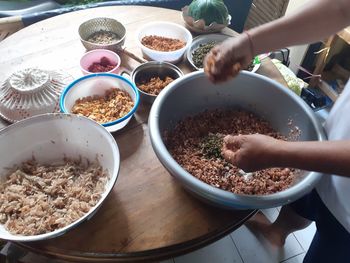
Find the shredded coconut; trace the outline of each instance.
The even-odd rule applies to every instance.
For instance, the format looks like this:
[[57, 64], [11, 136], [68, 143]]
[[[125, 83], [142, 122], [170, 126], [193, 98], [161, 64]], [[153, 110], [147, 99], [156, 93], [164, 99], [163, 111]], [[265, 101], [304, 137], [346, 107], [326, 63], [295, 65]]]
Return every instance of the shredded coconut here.
[[39, 165], [34, 158], [25, 162], [20, 166], [15, 168], [7, 176], [7, 182], [0, 184], [0, 222], [11, 234], [30, 235], [36, 235], [50, 232], [66, 226], [80, 218], [96, 205], [105, 189], [109, 176], [107, 171], [103, 171], [103, 169], [98, 162], [90, 163], [83, 165], [81, 161], [74, 161], [65, 159], [63, 165]]

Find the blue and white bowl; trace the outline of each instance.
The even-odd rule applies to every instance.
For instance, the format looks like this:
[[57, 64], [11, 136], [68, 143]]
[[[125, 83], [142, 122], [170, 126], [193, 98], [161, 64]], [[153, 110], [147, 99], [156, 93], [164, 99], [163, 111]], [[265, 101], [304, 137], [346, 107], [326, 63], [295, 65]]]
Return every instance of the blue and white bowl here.
[[121, 129], [126, 126], [134, 114], [139, 104], [139, 92], [134, 84], [127, 79], [121, 76], [113, 74], [107, 73], [97, 73], [82, 77], [74, 81], [65, 88], [60, 98], [60, 108], [62, 112], [67, 113], [71, 113], [71, 110], [77, 100], [81, 98], [95, 95], [99, 96], [103, 96], [107, 90], [113, 88], [117, 88], [125, 91], [129, 94], [133, 101], [134, 105], [132, 109], [123, 117], [110, 122], [105, 123], [101, 124], [110, 132], [114, 132]]

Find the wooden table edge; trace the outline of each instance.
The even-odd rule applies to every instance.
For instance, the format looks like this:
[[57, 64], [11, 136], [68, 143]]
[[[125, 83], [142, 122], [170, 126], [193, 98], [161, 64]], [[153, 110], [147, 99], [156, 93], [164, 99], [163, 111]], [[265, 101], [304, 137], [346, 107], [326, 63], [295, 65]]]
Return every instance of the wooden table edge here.
[[251, 211], [248, 215], [237, 224], [229, 226], [223, 229], [220, 229], [198, 238], [187, 241], [183, 243], [160, 248], [137, 252], [108, 254], [86, 253], [71, 255], [66, 254], [65, 251], [44, 251], [28, 246], [24, 243], [14, 242], [15, 245], [19, 247], [40, 255], [73, 262], [121, 262], [152, 261], [165, 260], [174, 257], [180, 256], [204, 247], [207, 245], [211, 244], [226, 236], [241, 226], [250, 218], [255, 215], [258, 211], [257, 209]]

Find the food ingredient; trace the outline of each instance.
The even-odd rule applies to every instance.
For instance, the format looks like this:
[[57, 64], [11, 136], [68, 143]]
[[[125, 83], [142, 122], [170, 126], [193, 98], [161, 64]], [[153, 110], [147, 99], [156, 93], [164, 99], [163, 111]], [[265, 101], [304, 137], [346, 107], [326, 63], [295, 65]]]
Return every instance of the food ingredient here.
[[258, 171], [248, 176], [238, 168], [227, 162], [222, 158], [221, 153], [222, 138], [228, 134], [236, 135], [243, 134], [252, 134], [259, 133], [286, 140], [282, 135], [273, 130], [268, 122], [249, 112], [237, 110], [218, 110], [205, 111], [199, 114], [185, 118], [176, 125], [174, 129], [165, 133], [163, 137], [166, 145], [173, 158], [188, 172], [200, 180], [215, 187], [238, 194], [262, 195], [275, 193], [286, 189], [292, 184], [297, 172], [296, 170], [287, 168], [272, 168]]
[[162, 79], [159, 77], [153, 77], [149, 80], [147, 81], [143, 81], [137, 84], [137, 87], [141, 90], [149, 94], [156, 95], [158, 95], [167, 85], [171, 83], [174, 79], [168, 76], [167, 76], [163, 79]]
[[222, 152], [223, 142], [224, 135], [219, 133], [213, 134], [214, 133], [209, 133], [208, 135], [203, 137], [201, 142], [200, 145], [201, 150], [204, 156], [210, 159], [211, 158], [223, 158], [221, 152]]
[[208, 26], [213, 23], [215, 22], [218, 24], [228, 24], [229, 17], [228, 10], [223, 0], [193, 0], [189, 6], [188, 9], [188, 15], [192, 17], [196, 21], [202, 19], [205, 21], [205, 25]]
[[[237, 75], [241, 69], [241, 64], [238, 62], [233, 65], [232, 66], [223, 68], [216, 77], [218, 79], [214, 79], [214, 81], [222, 80], [229, 77], [229, 76], [233, 77]], [[215, 60], [213, 55], [209, 56], [204, 67], [204, 71], [208, 74], [213, 72], [213, 68], [215, 64]]]
[[[203, 64], [205, 57], [216, 44], [218, 44], [218, 43], [211, 41], [211, 42], [200, 44], [199, 47], [192, 52], [192, 58], [194, 65], [198, 68], [203, 68]], [[261, 63], [258, 57], [255, 57], [251, 62], [245, 70], [252, 71], [255, 65]]]
[[102, 30], [95, 32], [88, 37], [87, 40], [88, 41], [97, 44], [106, 45], [111, 44], [120, 40], [119, 36], [116, 33], [108, 31]]
[[159, 51], [166, 51], [164, 52], [174, 51], [183, 48], [186, 44], [187, 43], [178, 39], [154, 35], [150, 35], [148, 36], [144, 36], [141, 41], [142, 45], [143, 45], [151, 49]]
[[31, 159], [14, 168], [9, 173], [5, 182], [0, 184], [0, 194], [1, 198], [0, 207], [0, 222], [11, 234], [28, 235], [36, 235], [51, 232], [68, 225], [85, 215], [91, 208], [97, 204], [105, 190], [105, 187], [109, 177], [108, 172], [103, 170], [100, 164], [96, 161], [85, 164], [80, 160], [74, 160], [64, 159], [64, 163], [59, 165], [41, 165], [37, 163], [35, 159]]
[[88, 67], [88, 71], [91, 72], [95, 73], [100, 72], [108, 72], [112, 70], [116, 67], [116, 64], [114, 64], [106, 57], [102, 57], [100, 60], [100, 62], [95, 62]]
[[205, 57], [209, 52], [216, 44], [216, 42], [207, 42], [209, 43], [204, 43], [199, 45], [199, 47], [192, 52], [192, 58], [194, 65], [198, 68], [203, 68], [203, 62]]
[[97, 96], [99, 95], [85, 97], [77, 100], [73, 106], [71, 110], [72, 113], [88, 117], [92, 119], [101, 124], [113, 121], [123, 117], [130, 112], [134, 105], [133, 101], [129, 94], [125, 91], [117, 88], [111, 88], [106, 90], [105, 94], [101, 96]]
[[287, 83], [288, 87], [300, 97], [303, 87], [305, 87], [309, 84], [306, 83], [301, 79], [296, 76], [293, 71], [283, 64], [280, 60], [274, 59], [271, 60], [280, 72]]

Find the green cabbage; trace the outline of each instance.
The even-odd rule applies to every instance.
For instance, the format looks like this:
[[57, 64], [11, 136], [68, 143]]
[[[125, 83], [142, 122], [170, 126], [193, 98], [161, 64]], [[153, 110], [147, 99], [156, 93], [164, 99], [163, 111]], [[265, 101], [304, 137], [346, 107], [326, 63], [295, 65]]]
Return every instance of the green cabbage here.
[[287, 67], [280, 61], [276, 59], [272, 59], [272, 61], [280, 72], [287, 83], [288, 87], [299, 96], [301, 95], [302, 88], [306, 87], [308, 85], [303, 80], [299, 78]]
[[227, 19], [229, 15], [228, 10], [223, 0], [193, 0], [189, 6], [188, 13], [190, 16], [194, 18], [194, 20], [198, 20], [202, 19], [205, 21], [205, 25], [208, 26], [212, 23], [215, 22], [219, 24], [225, 24], [227, 23]]

